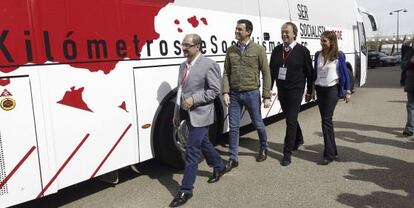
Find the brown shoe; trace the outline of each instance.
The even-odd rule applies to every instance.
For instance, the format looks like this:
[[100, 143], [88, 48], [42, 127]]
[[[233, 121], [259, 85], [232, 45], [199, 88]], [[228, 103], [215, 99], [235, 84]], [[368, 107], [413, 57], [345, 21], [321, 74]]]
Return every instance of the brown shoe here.
[[239, 164], [238, 161], [231, 159], [226, 163], [226, 171], [231, 171], [232, 168], [238, 167]]
[[260, 149], [260, 150], [256, 158], [257, 163], [258, 162], [261, 162], [267, 159], [267, 151], [269, 150], [265, 149]]

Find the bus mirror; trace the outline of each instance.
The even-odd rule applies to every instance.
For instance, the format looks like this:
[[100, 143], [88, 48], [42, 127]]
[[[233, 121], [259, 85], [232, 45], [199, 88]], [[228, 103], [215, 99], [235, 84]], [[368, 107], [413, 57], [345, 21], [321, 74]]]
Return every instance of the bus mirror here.
[[359, 7], [358, 9], [360, 13], [366, 14], [371, 24], [372, 29], [373, 31], [377, 31], [377, 27], [374, 15], [366, 10], [366, 9]]
[[377, 31], [377, 28], [375, 19], [373, 15], [368, 15], [368, 17], [371, 23], [372, 29], [373, 31]]

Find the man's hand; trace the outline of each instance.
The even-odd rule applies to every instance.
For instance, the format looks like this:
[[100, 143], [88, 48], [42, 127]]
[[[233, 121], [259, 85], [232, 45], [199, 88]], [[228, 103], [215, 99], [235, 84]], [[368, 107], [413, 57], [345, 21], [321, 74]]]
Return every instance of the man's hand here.
[[193, 106], [194, 102], [193, 98], [191, 96], [186, 98], [185, 98], [182, 103], [183, 108], [185, 109], [189, 109]]
[[262, 102], [263, 102], [264, 106], [264, 108], [269, 108], [271, 105], [271, 99], [267, 98], [264, 98]]
[[414, 64], [414, 55], [413, 55], [410, 60], [411, 63]]
[[225, 93], [224, 95], [223, 93], [223, 100], [225, 105], [228, 106], [229, 106], [230, 102], [230, 98], [228, 94], [229, 93]]

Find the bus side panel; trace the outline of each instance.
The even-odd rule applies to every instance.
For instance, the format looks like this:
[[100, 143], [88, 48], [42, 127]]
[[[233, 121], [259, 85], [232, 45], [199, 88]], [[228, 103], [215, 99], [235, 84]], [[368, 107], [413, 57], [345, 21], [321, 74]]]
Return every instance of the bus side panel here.
[[[127, 62], [121, 63], [116, 66], [123, 70], [116, 70], [109, 75], [99, 74], [92, 75], [88, 72], [83, 70], [75, 71], [66, 65], [50, 66], [44, 66], [40, 73], [43, 95], [50, 104], [46, 113], [51, 122], [55, 153], [56, 167], [55, 173], [65, 164], [71, 154], [74, 155], [57, 178], [59, 189], [107, 172], [138, 162], [138, 145], [135, 104], [133, 93], [134, 86], [132, 76], [132, 66]], [[50, 178], [44, 181], [49, 182]], [[108, 155], [108, 160], [104, 160]], [[109, 151], [114, 148], [113, 152]]]
[[0, 191], [0, 207], [5, 207], [34, 198], [42, 190], [41, 177], [41, 172], [39, 166], [38, 148], [36, 134], [33, 110], [31, 89], [29, 77], [6, 78], [0, 80], [6, 81], [10, 84], [4, 85], [0, 85], [0, 160], [0, 174], [1, 178]]
[[[132, 35], [119, 30], [120, 25], [119, 1], [106, 1], [98, 8], [94, 5], [90, 7], [84, 7], [77, 1], [35, 1], [33, 5], [34, 29], [37, 38], [41, 38], [41, 44], [37, 45], [37, 51], [41, 52], [38, 57], [45, 59], [64, 60], [75, 52], [69, 50], [69, 54], [65, 54], [64, 44], [71, 40], [76, 44], [77, 52], [77, 59], [78, 63], [53, 65], [49, 60], [48, 65], [31, 67], [37, 70], [38, 81], [36, 91], [39, 91], [42, 98], [38, 104], [44, 106], [48, 146], [53, 154], [48, 156], [53, 159], [54, 164], [50, 164], [50, 173], [43, 178], [44, 185], [51, 184], [50, 188], [46, 190], [45, 194], [52, 193], [59, 189], [134, 163], [139, 161], [138, 143], [132, 69], [135, 61], [123, 62], [113, 62], [113, 69], [107, 68], [111, 62], [95, 62], [105, 58], [105, 53], [94, 48], [88, 48], [87, 40], [106, 40], [108, 57], [113, 57], [115, 40], [127, 40], [133, 52]], [[103, 29], [102, 24], [112, 27]], [[44, 36], [47, 31], [49, 39]], [[85, 18], [84, 14], [91, 15]], [[90, 55], [93, 59], [89, 60]]]

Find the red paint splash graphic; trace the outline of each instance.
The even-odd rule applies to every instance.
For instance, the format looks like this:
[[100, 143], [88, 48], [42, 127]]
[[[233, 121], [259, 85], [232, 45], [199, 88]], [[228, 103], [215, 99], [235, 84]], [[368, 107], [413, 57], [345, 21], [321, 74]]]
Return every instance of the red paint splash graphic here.
[[127, 112], [129, 112], [126, 107], [126, 103], [124, 100], [120, 106], [118, 106], [118, 107], [126, 111]]
[[92, 72], [102, 71], [106, 74], [110, 73], [118, 62], [126, 58], [139, 59], [142, 47], [148, 41], [159, 38], [159, 34], [155, 32], [154, 19], [162, 8], [175, 0], [126, 0], [45, 0], [38, 1], [10, 0], [0, 0], [0, 39], [1, 43], [0, 52], [0, 72], [9, 73], [26, 64], [42, 64], [47, 61], [65, 63], [77, 68], [85, 68]]
[[194, 16], [187, 19], [187, 21], [195, 28], [199, 25], [199, 21], [198, 21], [196, 16]]
[[79, 88], [76, 91], [74, 86], [70, 88], [70, 91], [66, 91], [62, 100], [58, 101], [57, 103], [80, 109], [87, 111], [93, 112], [83, 100], [82, 95], [84, 88], [84, 87]]
[[10, 79], [8, 78], [3, 78], [5, 79], [0, 79], [0, 86], [5, 86], [9, 84], [10, 84]]
[[177, 19], [173, 22], [177, 25], [181, 24], [179, 23], [181, 22]]
[[204, 25], [208, 25], [207, 19], [204, 17], [200, 19], [203, 23]]
[[184, 31], [180, 28], [179, 28], [176, 30], [180, 33], [182, 33]]

